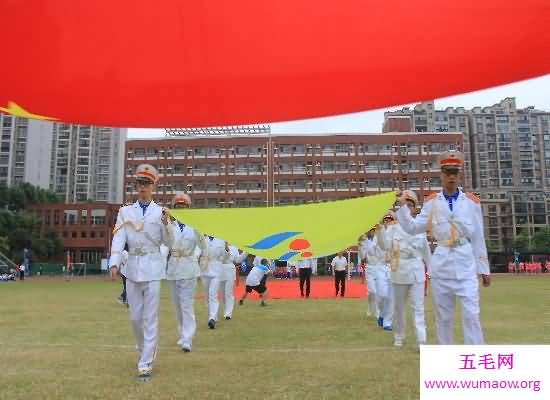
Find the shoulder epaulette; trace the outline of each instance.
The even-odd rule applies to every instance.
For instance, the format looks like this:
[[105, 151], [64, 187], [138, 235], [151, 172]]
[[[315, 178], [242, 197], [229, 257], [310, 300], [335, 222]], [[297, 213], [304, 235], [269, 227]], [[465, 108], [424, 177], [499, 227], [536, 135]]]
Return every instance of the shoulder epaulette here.
[[466, 192], [465, 195], [476, 204], [480, 204], [480, 200], [477, 196], [470, 192]]
[[429, 201], [435, 199], [437, 197], [437, 193], [434, 193], [430, 194], [430, 195], [426, 197], [424, 201]]

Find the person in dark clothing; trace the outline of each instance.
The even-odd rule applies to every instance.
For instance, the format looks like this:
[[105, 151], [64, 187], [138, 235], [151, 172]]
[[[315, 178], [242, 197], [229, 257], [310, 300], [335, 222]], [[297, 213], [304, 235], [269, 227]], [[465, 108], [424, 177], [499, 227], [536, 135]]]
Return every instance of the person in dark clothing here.
[[344, 257], [342, 252], [338, 252], [336, 257], [332, 260], [331, 265], [334, 271], [336, 295], [337, 297], [340, 291], [341, 298], [345, 296], [345, 283], [347, 272], [348, 264], [348, 260]]
[[300, 287], [301, 297], [304, 297], [304, 284], [305, 286], [305, 298], [309, 298], [310, 292], [310, 287], [311, 283], [310, 283], [312, 272], [311, 264], [311, 260], [307, 259], [308, 260], [301, 260], [297, 262], [296, 267], [298, 269], [299, 273]]

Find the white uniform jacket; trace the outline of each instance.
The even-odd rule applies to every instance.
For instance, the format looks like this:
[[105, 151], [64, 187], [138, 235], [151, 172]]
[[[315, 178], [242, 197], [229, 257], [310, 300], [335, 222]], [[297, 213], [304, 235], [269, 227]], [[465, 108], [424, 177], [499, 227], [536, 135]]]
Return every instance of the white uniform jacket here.
[[371, 239], [367, 239], [361, 242], [360, 250], [363, 258], [366, 258], [368, 267], [379, 265], [386, 265], [385, 257], [385, 253], [380, 247], [376, 236]]
[[442, 192], [427, 198], [419, 215], [413, 218], [408, 207], [401, 207], [396, 214], [398, 220], [403, 230], [408, 233], [414, 235], [427, 231], [431, 231], [437, 245], [432, 258], [430, 273], [431, 278], [460, 280], [477, 278], [477, 274], [490, 274], [483, 228], [482, 212], [479, 200], [471, 194], [460, 191], [457, 199], [453, 204], [453, 211], [450, 210], [448, 203]]
[[205, 242], [206, 244], [205, 248], [202, 252], [200, 261], [201, 273], [206, 276], [207, 276], [220, 278], [223, 270], [222, 265], [224, 261], [230, 258], [229, 254], [225, 249], [225, 243], [223, 240], [216, 238], [210, 239], [209, 237], [205, 237]]
[[128, 279], [135, 282], [146, 282], [164, 279], [166, 271], [166, 263], [160, 252], [161, 244], [170, 245], [167, 241], [167, 228], [161, 223], [162, 207], [151, 201], [144, 214], [138, 202], [131, 205], [121, 207], [118, 213], [116, 225], [114, 230], [111, 251], [110, 266], [121, 266], [122, 251], [127, 242], [129, 249], [129, 254], [124, 276]]
[[425, 281], [425, 264], [430, 271], [431, 261], [431, 251], [427, 240], [426, 233], [420, 233], [416, 235], [410, 235], [403, 230], [398, 222], [390, 225], [385, 229], [383, 228], [377, 231], [378, 242], [383, 249], [390, 252], [391, 258], [390, 264], [391, 278], [393, 283], [400, 284], [406, 284], [421, 283]]
[[182, 230], [176, 220], [170, 223], [168, 231], [168, 240], [170, 244], [170, 256], [167, 267], [166, 280], [194, 279], [200, 275], [200, 271], [196, 248], [203, 250], [206, 246], [205, 237], [190, 227], [184, 225]]

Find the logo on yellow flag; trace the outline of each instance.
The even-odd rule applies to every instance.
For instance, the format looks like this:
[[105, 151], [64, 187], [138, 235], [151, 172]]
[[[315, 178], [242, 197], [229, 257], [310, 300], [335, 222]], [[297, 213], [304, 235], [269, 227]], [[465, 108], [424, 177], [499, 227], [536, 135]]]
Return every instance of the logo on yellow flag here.
[[201, 233], [220, 238], [251, 254], [277, 260], [295, 260], [331, 255], [356, 244], [358, 237], [372, 228], [394, 204], [396, 196], [394, 191], [382, 194], [353, 199], [314, 204], [268, 208], [204, 209], [174, 209], [169, 212], [181, 222], [196, 229]]

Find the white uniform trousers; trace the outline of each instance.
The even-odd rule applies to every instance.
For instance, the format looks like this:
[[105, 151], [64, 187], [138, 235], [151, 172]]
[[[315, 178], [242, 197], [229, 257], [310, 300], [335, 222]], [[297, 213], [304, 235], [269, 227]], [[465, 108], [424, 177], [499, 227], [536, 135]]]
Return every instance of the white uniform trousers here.
[[410, 297], [417, 342], [419, 344], [426, 344], [426, 328], [424, 312], [424, 283], [415, 283], [411, 284], [393, 284], [394, 304], [395, 302], [393, 319], [394, 323], [393, 328], [395, 340], [402, 343], [405, 338], [406, 313], [405, 312], [407, 300]]
[[194, 309], [194, 296], [197, 278], [174, 280], [169, 281], [171, 288], [173, 302], [175, 307], [177, 322], [178, 345], [186, 348], [191, 349], [193, 337], [195, 336], [196, 330], [196, 323]]
[[232, 317], [232, 314], [234, 306], [234, 289], [235, 279], [224, 279], [220, 281], [220, 288], [222, 292], [223, 296], [224, 312], [224, 317]]
[[385, 266], [378, 266], [376, 270], [377, 271], [376, 280], [376, 296], [378, 308], [380, 312], [380, 317], [383, 317], [383, 327], [392, 326], [393, 318], [393, 288], [390, 275], [390, 270], [388, 266], [384, 265]]
[[380, 316], [380, 312], [378, 308], [378, 305], [376, 293], [376, 281], [377, 273], [376, 269], [378, 266], [374, 265], [370, 266], [369, 264], [366, 269], [365, 276], [367, 288], [368, 300], [368, 315], [373, 316], [377, 318]]
[[158, 329], [160, 294], [161, 281], [139, 282], [134, 282], [128, 279], [127, 282], [127, 298], [129, 306], [129, 312], [139, 355], [138, 369], [151, 367], [156, 355], [158, 340]]
[[204, 288], [205, 298], [209, 316], [208, 320], [218, 321], [218, 312], [219, 304], [217, 295], [220, 284], [219, 277], [217, 277], [202, 275], [201, 280]]
[[453, 316], [455, 299], [457, 296], [462, 305], [463, 319], [463, 328], [464, 344], [469, 345], [480, 345], [484, 344], [484, 338], [480, 322], [479, 293], [479, 283], [477, 278], [464, 280], [444, 279], [439, 279], [431, 278], [432, 298], [435, 313], [436, 331], [438, 344], [445, 345], [449, 345], [453, 343]]

